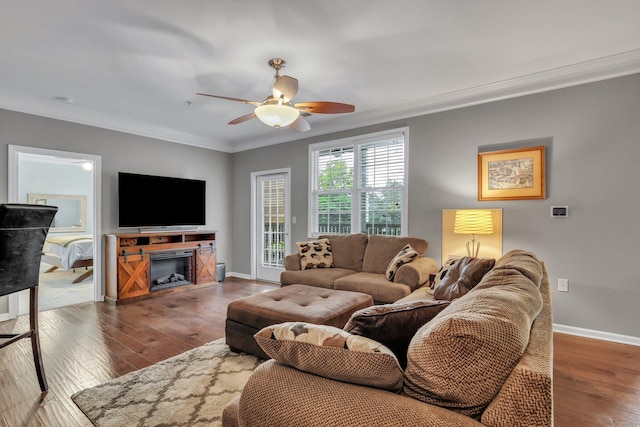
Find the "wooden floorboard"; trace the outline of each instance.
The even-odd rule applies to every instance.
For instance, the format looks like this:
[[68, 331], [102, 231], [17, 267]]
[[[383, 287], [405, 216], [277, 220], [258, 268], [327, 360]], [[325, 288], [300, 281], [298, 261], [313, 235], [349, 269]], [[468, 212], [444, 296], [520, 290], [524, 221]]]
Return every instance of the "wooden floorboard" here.
[[[73, 393], [147, 366], [224, 336], [224, 325], [228, 303], [238, 298], [274, 289], [275, 284], [228, 278], [223, 282], [212, 286], [116, 306], [105, 303], [87, 303], [40, 312], [41, 342], [46, 373], [50, 388], [49, 393], [41, 397], [32, 359], [30, 341], [24, 340], [0, 350], [0, 427], [11, 426], [57, 427], [62, 426], [92, 426], [70, 398]], [[556, 333], [554, 339], [554, 413], [556, 426], [580, 426], [633, 427], [640, 426], [640, 347]], [[27, 315], [0, 324], [0, 332], [9, 333], [26, 330], [28, 323]]]

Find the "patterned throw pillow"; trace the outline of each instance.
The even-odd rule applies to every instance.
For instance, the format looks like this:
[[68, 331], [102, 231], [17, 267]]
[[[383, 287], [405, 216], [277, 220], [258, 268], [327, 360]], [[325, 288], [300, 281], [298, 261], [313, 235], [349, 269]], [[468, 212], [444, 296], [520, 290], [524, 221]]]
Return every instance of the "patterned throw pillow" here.
[[330, 268], [334, 267], [331, 246], [329, 239], [320, 239], [316, 241], [298, 242], [296, 244], [300, 256], [301, 268], [302, 270], [318, 268]]
[[436, 274], [432, 280], [430, 280], [430, 285], [431, 289], [435, 289], [440, 283], [443, 278], [444, 278], [451, 267], [453, 265], [460, 259], [458, 258], [451, 258], [447, 260]]
[[398, 269], [403, 265], [410, 262], [419, 256], [419, 254], [409, 243], [402, 248], [399, 252], [390, 262], [386, 269], [386, 277], [388, 281], [393, 281]]
[[352, 335], [336, 327], [302, 322], [286, 322], [264, 328], [254, 335], [256, 341], [268, 356], [279, 362], [316, 375], [340, 381], [395, 391], [402, 389], [404, 373], [392, 351], [385, 346], [364, 336]]

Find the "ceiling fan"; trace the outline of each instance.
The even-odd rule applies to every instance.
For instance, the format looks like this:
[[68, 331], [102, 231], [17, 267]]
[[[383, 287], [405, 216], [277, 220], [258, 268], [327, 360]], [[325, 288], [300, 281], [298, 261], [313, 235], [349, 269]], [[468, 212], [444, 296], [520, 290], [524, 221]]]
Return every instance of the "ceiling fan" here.
[[196, 93], [200, 95], [240, 102], [256, 106], [254, 112], [237, 118], [227, 123], [232, 125], [247, 121], [256, 117], [267, 125], [277, 128], [289, 126], [298, 131], [305, 132], [310, 131], [310, 124], [303, 116], [314, 114], [334, 114], [347, 113], [355, 111], [354, 105], [334, 102], [307, 102], [297, 103], [292, 105], [291, 101], [298, 92], [298, 80], [286, 75], [280, 76], [280, 71], [286, 64], [285, 60], [278, 58], [273, 58], [267, 62], [275, 71], [275, 80], [272, 86], [271, 94], [262, 102], [229, 97], [202, 93]]

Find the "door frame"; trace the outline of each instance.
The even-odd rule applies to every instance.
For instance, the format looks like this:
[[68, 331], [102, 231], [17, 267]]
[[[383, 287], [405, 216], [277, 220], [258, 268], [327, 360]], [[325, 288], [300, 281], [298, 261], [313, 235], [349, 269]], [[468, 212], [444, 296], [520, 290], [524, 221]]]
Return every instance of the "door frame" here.
[[[94, 166], [92, 179], [93, 195], [93, 226], [94, 248], [93, 259], [94, 301], [104, 301], [104, 289], [102, 277], [102, 242], [101, 237], [102, 233], [101, 220], [101, 156], [97, 155], [24, 146], [14, 145], [8, 144], [8, 203], [17, 203], [19, 198], [18, 193], [19, 153], [63, 157], [73, 159], [83, 160], [83, 159], [92, 161]], [[9, 295], [8, 319], [17, 317], [19, 306], [18, 293]]]
[[251, 173], [251, 274], [250, 278], [254, 281], [257, 277], [257, 264], [259, 257], [257, 246], [257, 237], [256, 239], [258, 217], [257, 212], [257, 184], [258, 178], [269, 175], [284, 174], [285, 176], [285, 252], [285, 256], [291, 251], [291, 232], [290, 234], [291, 225], [291, 168], [276, 169], [254, 172]]

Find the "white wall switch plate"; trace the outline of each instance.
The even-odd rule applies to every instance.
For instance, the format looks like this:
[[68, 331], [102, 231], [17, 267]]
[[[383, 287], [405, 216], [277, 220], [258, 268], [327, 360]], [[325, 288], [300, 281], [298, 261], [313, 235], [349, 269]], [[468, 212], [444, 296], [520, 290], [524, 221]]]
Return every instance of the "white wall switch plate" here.
[[558, 291], [561, 292], [567, 292], [569, 291], [568, 286], [568, 279], [558, 279]]

